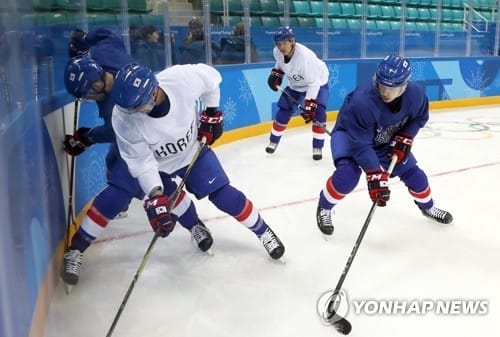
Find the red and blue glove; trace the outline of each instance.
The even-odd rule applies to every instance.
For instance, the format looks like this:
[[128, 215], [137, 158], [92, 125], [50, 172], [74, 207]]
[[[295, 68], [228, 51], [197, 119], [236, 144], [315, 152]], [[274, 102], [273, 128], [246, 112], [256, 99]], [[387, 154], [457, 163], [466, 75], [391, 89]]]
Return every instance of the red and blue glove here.
[[304, 109], [302, 110], [301, 115], [304, 120], [306, 124], [314, 120], [317, 107], [317, 101], [314, 99], [306, 99], [304, 103], [305, 105]]
[[167, 236], [172, 232], [174, 228], [176, 223], [175, 219], [169, 210], [171, 201], [166, 195], [156, 195], [158, 196], [153, 196], [148, 199], [146, 199], [143, 206], [146, 212], [151, 226], [154, 231], [159, 236], [163, 238]]
[[280, 86], [282, 83], [284, 73], [283, 71], [279, 69], [273, 68], [268, 78], [268, 84], [270, 88], [274, 91], [276, 91], [278, 90], [277, 86]]
[[377, 201], [377, 205], [382, 207], [386, 205], [390, 198], [390, 191], [388, 187], [388, 180], [389, 176], [388, 173], [380, 169], [372, 170], [366, 172], [366, 176], [368, 187], [370, 197], [373, 202]]
[[86, 127], [82, 127], [75, 131], [73, 135], [66, 135], [63, 143], [65, 152], [72, 156], [77, 156], [86, 150], [89, 146], [93, 144], [89, 136], [91, 129]]
[[206, 139], [206, 143], [209, 145], [213, 144], [223, 133], [223, 115], [221, 110], [217, 110], [217, 108], [208, 108], [203, 111], [200, 117], [200, 121], [198, 131], [198, 140], [201, 140], [204, 136]]
[[414, 136], [403, 133], [397, 133], [392, 141], [390, 145], [391, 153], [391, 157], [396, 154], [397, 158], [397, 163], [405, 162], [410, 154]]

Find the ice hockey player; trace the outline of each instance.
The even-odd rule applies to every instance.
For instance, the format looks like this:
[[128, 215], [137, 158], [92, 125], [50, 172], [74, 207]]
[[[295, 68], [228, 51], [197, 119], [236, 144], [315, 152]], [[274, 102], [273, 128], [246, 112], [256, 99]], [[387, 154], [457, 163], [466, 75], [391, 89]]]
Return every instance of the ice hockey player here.
[[[132, 199], [136, 198], [142, 200], [144, 195], [138, 181], [130, 175], [126, 164], [120, 156], [111, 124], [111, 118], [114, 102], [110, 95], [114, 82], [114, 77], [120, 68], [134, 61], [127, 53], [121, 37], [107, 29], [99, 28], [86, 35], [81, 31], [74, 32], [70, 42], [70, 56], [75, 56], [69, 60], [65, 69], [64, 78], [67, 91], [78, 99], [95, 100], [99, 111], [99, 117], [103, 119], [104, 124], [93, 128], [81, 127], [72, 134], [65, 137], [64, 148], [69, 155], [77, 156], [93, 144], [98, 143], [111, 143], [106, 157], [107, 177], [107, 185], [94, 199], [64, 255], [61, 277], [68, 285], [77, 285], [79, 278], [79, 272], [84, 252], [101, 233], [111, 220], [118, 216], [122, 211], [127, 209]], [[190, 231], [192, 237], [201, 251], [208, 251], [213, 241], [209, 231], [199, 218], [191, 200], [187, 196], [179, 201], [183, 208], [173, 208], [172, 213], [179, 218], [181, 225]], [[88, 49], [92, 45], [92, 58], [88, 57]], [[176, 186], [168, 186], [173, 190]]]
[[335, 229], [331, 218], [332, 209], [349, 193], [355, 188], [363, 171], [366, 173], [369, 195], [373, 202], [378, 197], [378, 206], [385, 206], [390, 196], [387, 169], [392, 156], [397, 155], [397, 163], [391, 176], [397, 176], [403, 181], [421, 212], [426, 216], [440, 223], [450, 224], [453, 219], [451, 214], [434, 206], [428, 179], [423, 170], [419, 167], [411, 149], [415, 136], [429, 119], [429, 102], [423, 88], [410, 80], [411, 74], [411, 65], [408, 59], [394, 55], [388, 55], [378, 65], [373, 80], [359, 86], [347, 96], [340, 109], [331, 139], [331, 148], [335, 169], [331, 177], [326, 181], [326, 185], [321, 192], [317, 209], [317, 224], [321, 232], [330, 236]]
[[[136, 65], [130, 65], [124, 68], [117, 74], [112, 94], [117, 104], [113, 110], [112, 122], [121, 156], [127, 163], [131, 174], [136, 177], [147, 196], [144, 207], [152, 225], [157, 224], [163, 227], [167, 235], [175, 227], [175, 220], [167, 210], [172, 207], [172, 191], [166, 190], [164, 186], [176, 177], [183, 177], [191, 161], [195, 158], [192, 170], [186, 179], [186, 188], [199, 199], [207, 197], [219, 209], [232, 216], [243, 225], [251, 230], [258, 237], [271, 258], [280, 259], [284, 253], [284, 246], [272, 229], [268, 226], [257, 210], [241, 191], [232, 186], [214, 151], [205, 145], [196, 160], [195, 156], [200, 146], [199, 140], [206, 139], [206, 144], [212, 145], [223, 133], [223, 114], [219, 109], [221, 74], [214, 68], [204, 64], [178, 65], [166, 69], [155, 75], [150, 69]], [[198, 112], [193, 108], [200, 99], [205, 107], [200, 116], [198, 125]]]
[[[329, 72], [325, 63], [317, 57], [315, 53], [302, 44], [296, 42], [295, 32], [289, 27], [279, 27], [274, 36], [275, 45], [273, 52], [276, 63], [268, 78], [268, 86], [276, 92], [286, 74], [288, 85], [284, 90], [300, 104], [303, 105], [302, 117], [306, 123], [312, 122], [312, 128], [313, 138], [312, 142], [313, 160], [322, 160], [322, 150], [324, 143], [326, 120], [326, 109], [329, 93], [328, 81]], [[266, 152], [270, 154], [274, 153], [289, 122], [297, 107], [286, 94], [282, 93], [278, 102], [278, 109], [274, 119]]]

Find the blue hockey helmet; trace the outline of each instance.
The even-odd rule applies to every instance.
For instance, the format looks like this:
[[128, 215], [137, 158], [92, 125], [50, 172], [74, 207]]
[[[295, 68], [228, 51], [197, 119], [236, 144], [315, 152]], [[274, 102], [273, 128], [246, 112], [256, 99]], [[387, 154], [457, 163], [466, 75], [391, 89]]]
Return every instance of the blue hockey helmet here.
[[393, 55], [388, 55], [380, 62], [377, 68], [375, 75], [375, 80], [377, 84], [383, 85], [387, 87], [399, 87], [405, 85], [409, 80], [411, 76], [411, 65], [408, 59], [399, 56]]
[[90, 94], [95, 94], [92, 84], [96, 81], [102, 80], [104, 73], [102, 67], [89, 57], [85, 56], [77, 56], [69, 60], [64, 71], [64, 82], [67, 92], [79, 99], [84, 98]]
[[154, 105], [154, 102], [152, 96], [153, 90], [158, 86], [158, 82], [152, 70], [146, 67], [135, 64], [130, 64], [123, 67], [116, 75], [112, 91], [112, 95], [117, 105], [124, 109], [128, 110], [129, 113], [136, 112], [135, 109], [145, 105], [149, 105], [151, 110]]
[[293, 39], [295, 38], [295, 34], [292, 28], [291, 28], [287, 26], [285, 27], [279, 27], [274, 36], [274, 41], [277, 42]]

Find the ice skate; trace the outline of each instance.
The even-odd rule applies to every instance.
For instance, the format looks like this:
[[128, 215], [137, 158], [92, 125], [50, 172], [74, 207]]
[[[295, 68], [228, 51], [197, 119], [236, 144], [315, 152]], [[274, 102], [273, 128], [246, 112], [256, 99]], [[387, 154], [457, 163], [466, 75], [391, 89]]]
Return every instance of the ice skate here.
[[63, 259], [63, 269], [61, 275], [62, 280], [68, 285], [73, 286], [77, 284], [79, 280], [79, 272], [83, 257], [83, 253], [76, 249], [72, 250], [70, 249], [64, 254]]
[[267, 145], [266, 150], [266, 152], [270, 154], [274, 153], [278, 145], [278, 143], [275, 143], [271, 142]]
[[321, 160], [322, 158], [322, 149], [320, 148], [313, 148], [313, 157], [312, 155], [313, 160]]
[[332, 235], [334, 231], [334, 228], [331, 217], [332, 210], [326, 209], [321, 207], [319, 203], [318, 204], [317, 211], [316, 215], [317, 223], [319, 229], [323, 234], [328, 235]]
[[192, 238], [196, 243], [198, 247], [201, 251], [206, 252], [210, 249], [213, 243], [213, 239], [211, 234], [208, 228], [200, 221], [196, 225], [195, 224], [191, 230], [191, 234]]
[[268, 253], [271, 257], [271, 258], [276, 260], [281, 258], [283, 256], [285, 249], [284, 245], [282, 243], [269, 226], [265, 231], [260, 237], [261, 242]]
[[442, 210], [434, 206], [428, 209], [421, 209], [422, 212], [424, 216], [428, 217], [440, 223], [446, 224], [450, 224], [453, 220], [453, 219], [452, 215], [448, 212], [444, 210]]

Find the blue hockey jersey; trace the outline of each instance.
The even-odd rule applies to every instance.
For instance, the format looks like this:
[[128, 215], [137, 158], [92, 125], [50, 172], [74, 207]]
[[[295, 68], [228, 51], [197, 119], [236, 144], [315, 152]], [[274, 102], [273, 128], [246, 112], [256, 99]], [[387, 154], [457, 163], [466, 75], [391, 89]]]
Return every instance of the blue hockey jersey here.
[[378, 169], [381, 165], [381, 161], [386, 161], [388, 157], [389, 145], [395, 134], [401, 132], [415, 136], [428, 120], [429, 116], [429, 106], [428, 99], [423, 88], [414, 82], [409, 82], [405, 91], [394, 103], [384, 103], [374, 85], [372, 80], [359, 86], [347, 96], [339, 112], [332, 136], [332, 152], [334, 160], [345, 157], [353, 158], [364, 171]]
[[[112, 30], [108, 28], [98, 28], [87, 33], [86, 41], [91, 45], [90, 53], [93, 60], [102, 67], [104, 71], [114, 75], [124, 66], [131, 63], [137, 63], [127, 52], [122, 37]], [[111, 118], [114, 102], [108, 94], [103, 101], [96, 102], [99, 110], [99, 117], [104, 120], [104, 125], [98, 126], [93, 128], [91, 134], [92, 141], [95, 143], [115, 143], [115, 137], [111, 122]]]

